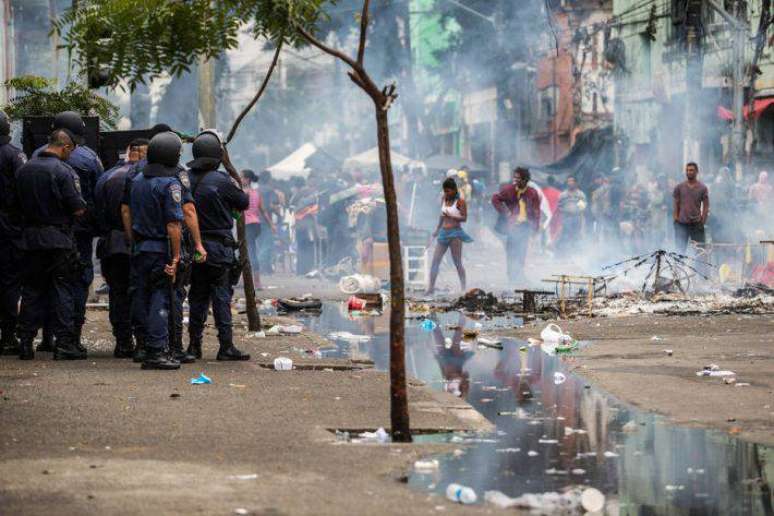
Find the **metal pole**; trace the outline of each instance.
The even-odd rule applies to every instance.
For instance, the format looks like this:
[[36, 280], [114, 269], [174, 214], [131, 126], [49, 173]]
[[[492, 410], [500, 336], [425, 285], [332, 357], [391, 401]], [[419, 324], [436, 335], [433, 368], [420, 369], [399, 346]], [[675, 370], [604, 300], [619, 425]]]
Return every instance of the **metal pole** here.
[[[746, 32], [744, 27], [737, 25], [734, 31], [734, 79], [733, 102], [734, 117], [733, 138], [733, 152], [736, 175], [737, 179], [741, 179], [742, 173], [742, 165], [744, 156], [745, 138], [745, 130], [743, 108], [744, 104], [745, 60], [744, 49]], [[736, 9], [737, 15], [740, 15], [741, 2], [737, 2]]]

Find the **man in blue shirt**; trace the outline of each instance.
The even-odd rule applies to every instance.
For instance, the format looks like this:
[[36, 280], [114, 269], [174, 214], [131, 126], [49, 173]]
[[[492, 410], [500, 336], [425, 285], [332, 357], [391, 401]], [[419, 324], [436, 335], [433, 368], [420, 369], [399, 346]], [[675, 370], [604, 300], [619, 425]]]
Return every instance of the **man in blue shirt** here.
[[74, 233], [75, 220], [85, 214], [86, 204], [81, 195], [78, 175], [65, 162], [75, 148], [73, 137], [67, 130], [60, 129], [53, 132], [46, 147], [16, 172], [16, 199], [20, 208], [25, 268], [19, 317], [20, 359], [29, 360], [34, 358], [32, 343], [37, 331], [48, 321], [56, 338], [54, 359], [85, 359], [87, 354], [76, 346], [73, 294], [81, 269]]
[[[80, 182], [81, 194], [86, 203], [86, 215], [77, 220], [74, 229], [76, 247], [82, 263], [81, 273], [75, 285], [73, 295], [76, 338], [76, 344], [81, 350], [86, 351], [81, 344], [81, 334], [85, 319], [86, 305], [89, 289], [94, 277], [94, 271], [92, 258], [94, 237], [96, 236], [93, 213], [94, 203], [94, 190], [97, 181], [103, 170], [103, 166], [95, 151], [85, 145], [86, 126], [79, 114], [72, 111], [66, 111], [57, 114], [54, 118], [52, 129], [65, 129], [72, 135], [76, 146], [67, 159], [67, 163], [77, 173]], [[50, 341], [46, 336], [44, 330], [44, 343], [37, 347], [39, 351], [50, 351]], [[42, 149], [42, 147], [33, 153], [34, 158]]]
[[121, 204], [129, 170], [140, 160], [145, 158], [149, 141], [145, 139], [135, 139], [128, 146], [125, 160], [120, 161], [116, 166], [102, 174], [95, 187], [94, 196], [95, 221], [100, 237], [97, 247], [97, 256], [101, 261], [101, 271], [109, 288], [109, 317], [116, 343], [113, 355], [117, 358], [132, 358], [134, 351], [131, 313], [130, 276], [131, 243], [126, 237], [121, 216]]
[[227, 361], [249, 360], [250, 356], [237, 349], [233, 343], [231, 308], [233, 292], [232, 278], [238, 278], [238, 274], [231, 273], [240, 269], [235, 258], [236, 243], [233, 237], [234, 217], [248, 208], [249, 196], [241, 190], [240, 185], [225, 172], [218, 170], [223, 154], [222, 144], [216, 133], [207, 130], [194, 139], [192, 151], [195, 159], [188, 164], [191, 169], [192, 192], [197, 209], [204, 247], [207, 251], [207, 263], [194, 263], [189, 297], [190, 311], [189, 333], [190, 337], [189, 352], [198, 358], [202, 356], [202, 335], [211, 301], [220, 346], [216, 360]]
[[182, 206], [183, 188], [176, 175], [182, 144], [180, 138], [174, 133], [166, 132], [153, 136], [148, 147], [147, 164], [132, 181], [129, 214], [131, 225], [131, 238], [135, 244], [131, 267], [131, 282], [135, 290], [132, 295], [136, 314], [144, 333], [145, 356], [142, 365], [142, 369], [157, 369], [166, 370], [179, 369], [181, 363], [169, 355], [169, 313], [173, 308], [170, 304], [170, 294], [180, 260], [183, 214]]

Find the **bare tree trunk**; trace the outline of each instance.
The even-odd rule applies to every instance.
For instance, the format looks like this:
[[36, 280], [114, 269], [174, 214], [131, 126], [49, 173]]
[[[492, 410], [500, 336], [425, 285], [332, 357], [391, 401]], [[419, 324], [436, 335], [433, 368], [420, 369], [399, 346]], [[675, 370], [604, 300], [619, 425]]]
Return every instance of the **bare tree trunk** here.
[[394, 84], [379, 90], [364, 68], [364, 62], [368, 22], [368, 13], [370, 0], [363, 0], [357, 60], [354, 60], [340, 50], [330, 47], [315, 37], [301, 26], [296, 26], [296, 30], [310, 43], [324, 52], [348, 64], [351, 70], [348, 74], [351, 80], [361, 88], [373, 100], [376, 116], [378, 148], [387, 219], [388, 244], [390, 264], [391, 298], [390, 329], [390, 379], [391, 423], [392, 439], [396, 442], [411, 442], [405, 367], [405, 302], [401, 248], [396, 193], [391, 163], [388, 116], [388, 110], [397, 97]]
[[387, 217], [387, 228], [390, 265], [391, 298], [390, 327], [390, 381], [392, 438], [394, 442], [411, 442], [405, 367], [405, 297], [403, 277], [402, 257], [396, 193], [391, 163], [388, 117], [388, 112], [380, 105], [375, 103], [379, 157]]
[[[245, 220], [245, 216], [240, 216], [237, 220], [237, 239], [239, 243], [239, 247], [240, 259], [244, 260], [242, 274], [246, 305], [246, 310], [248, 322], [248, 330], [257, 332], [261, 330], [261, 321], [255, 298], [255, 289], [250, 261], [248, 251], [248, 244], [246, 240]], [[241, 179], [231, 161], [226, 147], [224, 145], [224, 153], [222, 162], [226, 170], [229, 174], [237, 183], [241, 185]]]

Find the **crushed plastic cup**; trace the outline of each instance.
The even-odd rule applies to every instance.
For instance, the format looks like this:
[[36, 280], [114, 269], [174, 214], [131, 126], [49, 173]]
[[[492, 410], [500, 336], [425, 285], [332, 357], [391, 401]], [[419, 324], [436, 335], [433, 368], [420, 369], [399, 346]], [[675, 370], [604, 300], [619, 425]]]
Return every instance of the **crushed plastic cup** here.
[[424, 319], [420, 325], [421, 329], [428, 332], [433, 330], [438, 326], [435, 322], [430, 319]]
[[273, 364], [275, 370], [279, 371], [283, 371], [292, 370], [293, 366], [293, 362], [292, 359], [285, 357], [276, 357]]
[[563, 384], [566, 380], [566, 376], [563, 373], [559, 372], [555, 372], [554, 375], [554, 384], [557, 385]]
[[353, 295], [348, 300], [348, 305], [347, 303], [348, 310], [353, 311], [365, 310], [367, 302], [365, 299], [359, 298]]
[[190, 382], [192, 385], [207, 384], [211, 384], [213, 383], [211, 378], [207, 377], [204, 373], [200, 373], [200, 375], [199, 376], [195, 378], [191, 378]]

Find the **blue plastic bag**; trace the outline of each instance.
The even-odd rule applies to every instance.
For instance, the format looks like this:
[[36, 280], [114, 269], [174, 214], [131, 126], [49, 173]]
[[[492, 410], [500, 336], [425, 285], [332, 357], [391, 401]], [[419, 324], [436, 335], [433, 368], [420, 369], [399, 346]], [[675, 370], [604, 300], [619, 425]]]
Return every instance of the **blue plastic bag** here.
[[194, 385], [201, 384], [210, 384], [212, 383], [212, 379], [208, 377], [203, 373], [200, 373], [199, 377], [190, 379], [190, 383]]

